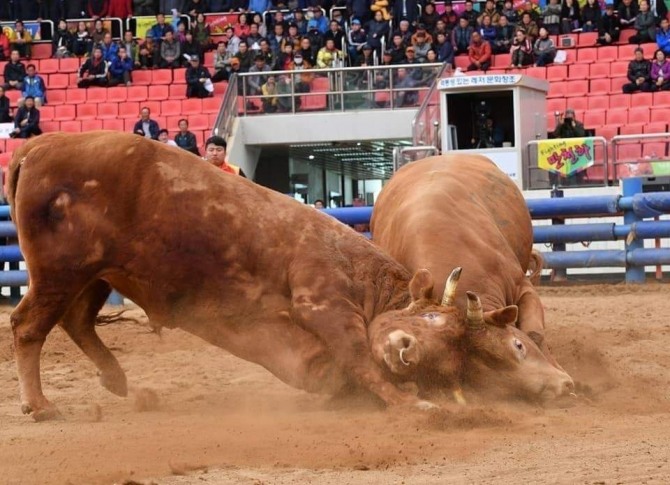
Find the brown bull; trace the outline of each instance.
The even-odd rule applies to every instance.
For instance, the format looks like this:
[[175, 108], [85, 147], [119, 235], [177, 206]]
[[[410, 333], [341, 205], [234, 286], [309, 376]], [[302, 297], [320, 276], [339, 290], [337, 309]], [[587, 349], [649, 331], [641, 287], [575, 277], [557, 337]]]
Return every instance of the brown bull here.
[[[383, 189], [375, 206], [371, 222], [372, 240], [411, 271], [424, 267], [434, 275], [438, 290], [442, 288], [451, 269], [457, 265], [463, 267], [462, 291], [471, 290], [480, 295], [484, 310], [493, 310], [509, 305], [518, 305], [517, 327], [532, 338], [552, 365], [560, 368], [551, 354], [544, 337], [544, 313], [540, 299], [526, 273], [530, 266], [536, 280], [542, 265], [540, 254], [532, 252], [532, 228], [530, 216], [523, 196], [514, 183], [489, 160], [483, 156], [455, 154], [433, 157], [409, 164], [397, 172]], [[456, 305], [463, 310], [466, 301], [462, 293], [457, 293]]]
[[[184, 151], [128, 134], [109, 132], [91, 132], [83, 134], [47, 134], [31, 140], [15, 152], [10, 168], [8, 194], [30, 278], [30, 289], [11, 317], [23, 411], [40, 420], [58, 415], [42, 392], [39, 366], [41, 347], [52, 328], [58, 323], [100, 370], [102, 385], [119, 396], [127, 393], [126, 377], [117, 360], [95, 333], [95, 318], [113, 287], [142, 307], [155, 325], [182, 328], [242, 358], [260, 364], [288, 384], [310, 391], [336, 393], [354, 386], [373, 393], [389, 405], [410, 404], [424, 409], [431, 404], [397, 388], [393, 380], [434, 376], [457, 387], [463, 363], [459, 338], [467, 335], [481, 343], [482, 352], [499, 359], [501, 352], [488, 343], [489, 334], [465, 331], [487, 318], [478, 306], [478, 298], [470, 295], [472, 310], [466, 324], [453, 303], [454, 283], [446, 294], [447, 307], [432, 301], [433, 280], [425, 269], [413, 275], [365, 239], [333, 219], [280, 194], [220, 171]], [[554, 375], [546, 375], [541, 389], [559, 389], [564, 383]], [[515, 308], [495, 309], [493, 318], [502, 318]]]

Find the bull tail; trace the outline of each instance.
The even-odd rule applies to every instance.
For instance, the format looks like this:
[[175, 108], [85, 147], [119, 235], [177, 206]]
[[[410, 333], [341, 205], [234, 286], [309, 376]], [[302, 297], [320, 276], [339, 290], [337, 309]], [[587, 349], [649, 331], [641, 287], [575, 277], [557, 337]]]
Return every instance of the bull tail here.
[[98, 326], [105, 326], [114, 323], [123, 322], [136, 323], [140, 323], [138, 319], [130, 317], [123, 316], [127, 310], [123, 310], [119, 311], [101, 315], [97, 315], [95, 323]]
[[534, 286], [539, 286], [541, 278], [541, 274], [543, 267], [543, 259], [539, 251], [533, 249], [531, 252], [529, 266], [528, 271], [529, 269], [530, 273], [528, 277], [531, 282]]
[[16, 157], [14, 157], [8, 169], [8, 177], [6, 186], [7, 196], [11, 209], [11, 217], [14, 222], [16, 222], [15, 213], [15, 202], [20, 172], [23, 160]]

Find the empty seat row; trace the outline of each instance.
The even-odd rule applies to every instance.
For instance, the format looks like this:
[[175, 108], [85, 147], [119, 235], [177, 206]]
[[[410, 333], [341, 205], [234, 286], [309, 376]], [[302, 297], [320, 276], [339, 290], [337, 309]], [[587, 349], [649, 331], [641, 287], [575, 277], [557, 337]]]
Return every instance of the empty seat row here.
[[137, 102], [132, 101], [119, 103], [113, 102], [66, 104], [58, 105], [45, 105], [40, 108], [41, 120], [48, 121], [90, 120], [98, 119], [137, 118], [141, 109], [147, 106], [155, 116], [189, 116], [200, 115], [207, 117], [211, 115], [215, 117], [218, 113], [221, 100], [213, 98], [200, 99], [192, 98], [181, 100], [151, 101]]
[[617, 77], [615, 78], [607, 78], [560, 81], [551, 82], [547, 98], [580, 97], [588, 95], [622, 93], [622, 86], [630, 81], [625, 77]]

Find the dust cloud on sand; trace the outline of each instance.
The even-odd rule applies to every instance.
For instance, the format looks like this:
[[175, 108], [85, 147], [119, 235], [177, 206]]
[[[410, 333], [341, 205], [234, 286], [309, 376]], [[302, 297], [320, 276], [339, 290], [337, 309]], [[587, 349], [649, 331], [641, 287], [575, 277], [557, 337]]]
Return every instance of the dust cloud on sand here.
[[199, 483], [281, 484], [308, 483], [323, 484], [547, 483], [670, 483], [670, 423], [670, 287], [652, 284], [641, 287], [612, 286], [543, 287], [540, 292], [547, 310], [548, 338], [559, 361], [578, 383], [578, 398], [542, 406], [518, 402], [490, 403], [471, 395], [465, 409], [445, 399], [439, 401], [443, 409], [427, 413], [403, 410], [380, 411], [373, 403], [357, 400], [334, 400], [297, 391], [281, 383], [262, 368], [240, 360], [181, 331], [163, 331], [161, 337], [139, 324], [126, 323], [101, 327], [99, 331], [127, 371], [131, 392], [127, 399], [115, 397], [99, 386], [96, 370], [59, 328], [53, 331], [44, 349], [42, 363], [45, 394], [60, 407], [64, 420], [39, 424], [20, 414], [8, 308], [0, 308], [0, 484], [157, 483], [163, 485]]

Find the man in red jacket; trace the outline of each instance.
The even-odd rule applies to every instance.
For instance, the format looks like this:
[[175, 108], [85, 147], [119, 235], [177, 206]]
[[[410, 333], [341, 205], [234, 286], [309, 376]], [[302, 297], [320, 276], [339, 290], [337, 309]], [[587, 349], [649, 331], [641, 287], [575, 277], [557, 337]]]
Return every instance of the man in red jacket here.
[[486, 71], [490, 68], [491, 62], [492, 52], [490, 43], [482, 38], [479, 32], [474, 31], [472, 34], [470, 44], [468, 48], [468, 53], [470, 64], [467, 71], [477, 70]]

